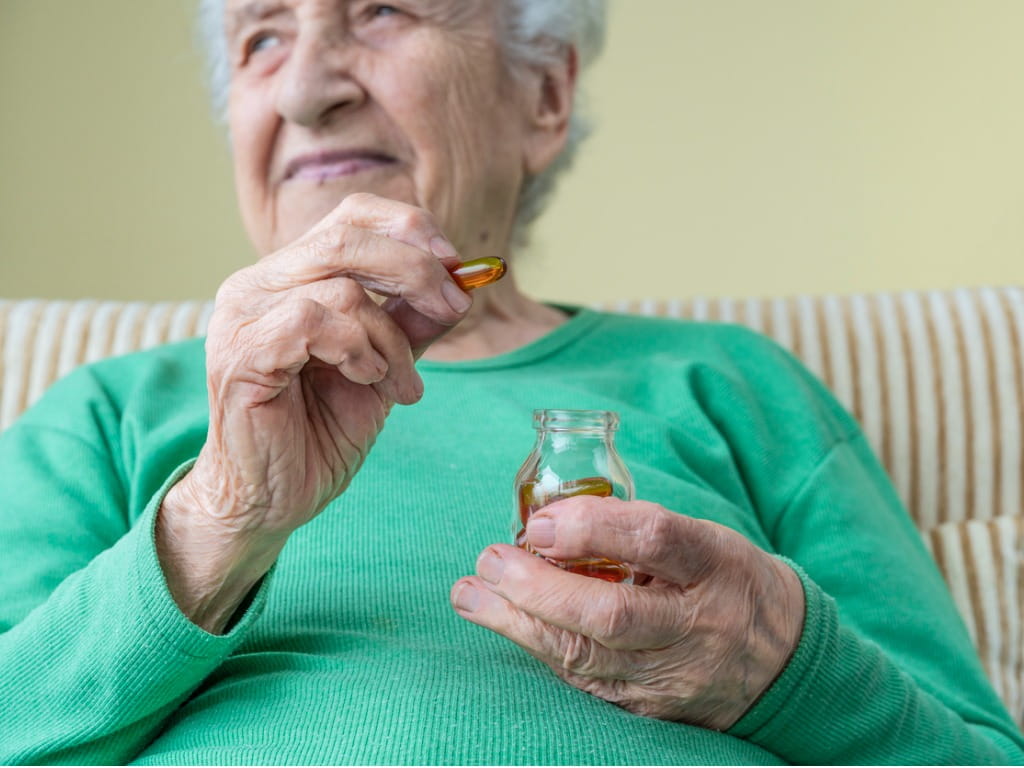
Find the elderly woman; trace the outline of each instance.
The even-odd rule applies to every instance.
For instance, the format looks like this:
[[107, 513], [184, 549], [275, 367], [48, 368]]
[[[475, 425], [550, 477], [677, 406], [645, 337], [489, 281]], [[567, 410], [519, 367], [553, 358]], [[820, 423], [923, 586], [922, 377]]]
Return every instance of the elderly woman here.
[[[213, 0], [206, 3], [223, 77], [241, 214], [262, 259], [223, 282], [206, 338], [79, 369], [0, 438], [0, 599], [1, 759], [5, 762], [270, 763], [1004, 763], [1024, 761], [1021, 737], [989, 688], [943, 583], [852, 419], [792, 359], [766, 341], [735, 328], [622, 318], [539, 303], [518, 292], [512, 250], [580, 135], [572, 109], [577, 73], [598, 47], [604, 10], [596, 0]], [[542, 407], [610, 409], [623, 414], [619, 446], [635, 477], [641, 501], [577, 497], [542, 508], [527, 527], [528, 545], [545, 559], [504, 543], [511, 476], [529, 448], [529, 412]], [[458, 261], [486, 256], [511, 258], [509, 278], [469, 296], [449, 274]], [[586, 556], [624, 560], [645, 576], [635, 584], [608, 583], [557, 568], [548, 561]]]

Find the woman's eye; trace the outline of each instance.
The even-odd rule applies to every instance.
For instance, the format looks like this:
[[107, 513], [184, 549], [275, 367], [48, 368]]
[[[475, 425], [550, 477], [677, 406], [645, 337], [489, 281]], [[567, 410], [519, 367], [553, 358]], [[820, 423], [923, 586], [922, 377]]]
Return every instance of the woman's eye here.
[[280, 43], [280, 38], [274, 34], [261, 34], [252, 38], [249, 42], [246, 48], [247, 54], [251, 55], [270, 48]]
[[405, 6], [385, 3], [371, 2], [360, 5], [355, 17], [359, 24], [372, 27], [377, 24], [389, 29], [389, 25], [410, 19], [408, 10]]

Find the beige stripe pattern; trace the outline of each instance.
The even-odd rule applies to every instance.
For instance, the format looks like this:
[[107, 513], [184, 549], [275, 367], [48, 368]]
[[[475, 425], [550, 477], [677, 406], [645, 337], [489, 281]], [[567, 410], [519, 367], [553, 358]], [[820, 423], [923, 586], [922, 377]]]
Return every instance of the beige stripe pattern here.
[[941, 524], [927, 532], [926, 542], [946, 576], [955, 600], [962, 613], [990, 680], [1018, 724], [1024, 724], [1024, 642], [1022, 635], [1021, 607], [1024, 597], [1024, 517], [1001, 516], [986, 520], [974, 520]]
[[[1019, 724], [1024, 725], [1024, 456], [1024, 287], [997, 287], [948, 291], [838, 296], [801, 296], [772, 299], [717, 299], [623, 300], [598, 306], [609, 311], [743, 324], [768, 335], [801, 359], [858, 419], [943, 572], [992, 681]], [[202, 334], [212, 311], [212, 302], [0, 301], [0, 431], [7, 426], [55, 380], [80, 364]]]
[[212, 302], [193, 301], [148, 303], [138, 302], [58, 301], [38, 300], [0, 301], [0, 430], [6, 428], [56, 380], [81, 364], [199, 335], [204, 332], [212, 310]]

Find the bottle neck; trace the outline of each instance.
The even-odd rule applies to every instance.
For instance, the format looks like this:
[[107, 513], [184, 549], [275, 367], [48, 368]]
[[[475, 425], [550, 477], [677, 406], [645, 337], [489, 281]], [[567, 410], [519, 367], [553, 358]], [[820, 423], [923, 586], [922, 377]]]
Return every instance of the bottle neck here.
[[614, 434], [610, 432], [591, 430], [586, 431], [568, 430], [538, 430], [538, 434], [536, 448], [542, 453], [554, 455], [576, 453], [595, 456], [602, 455], [615, 454], [615, 449], [613, 439]]

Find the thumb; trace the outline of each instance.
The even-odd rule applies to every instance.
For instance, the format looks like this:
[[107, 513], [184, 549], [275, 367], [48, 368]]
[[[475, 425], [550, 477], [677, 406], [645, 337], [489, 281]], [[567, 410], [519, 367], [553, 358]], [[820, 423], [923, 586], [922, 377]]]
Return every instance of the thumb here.
[[404, 333], [409, 341], [414, 356], [417, 360], [432, 343], [449, 331], [453, 326], [439, 323], [416, 310], [404, 298], [389, 298], [382, 306]]
[[528, 521], [526, 535], [530, 547], [545, 557], [561, 560], [598, 556], [628, 563], [643, 573], [685, 586], [702, 581], [719, 564], [730, 548], [726, 546], [729, 535], [740, 536], [719, 524], [673, 512], [653, 503], [587, 496], [578, 496], [553, 503], [537, 511]]

